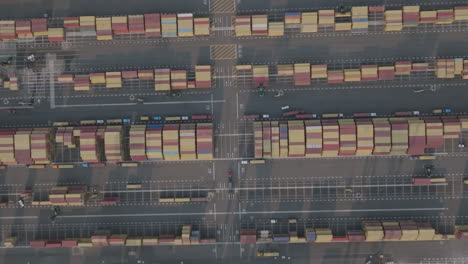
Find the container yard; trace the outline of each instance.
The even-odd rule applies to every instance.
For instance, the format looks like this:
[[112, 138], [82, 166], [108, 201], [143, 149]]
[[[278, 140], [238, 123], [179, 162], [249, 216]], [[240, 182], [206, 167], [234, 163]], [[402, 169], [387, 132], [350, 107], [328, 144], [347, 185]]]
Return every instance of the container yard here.
[[466, 198], [468, 185], [466, 165], [468, 130], [468, 107], [464, 96], [467, 77], [468, 7], [464, 1], [411, 3], [398, 0], [365, 2], [252, 0], [248, 1], [211, 0], [138, 2], [134, 3], [71, 0], [67, 3], [38, 1], [0, 3], [0, 104], [0, 175], [0, 240], [4, 263], [222, 263], [231, 264], [284, 263], [425, 263], [464, 262], [468, 237]]

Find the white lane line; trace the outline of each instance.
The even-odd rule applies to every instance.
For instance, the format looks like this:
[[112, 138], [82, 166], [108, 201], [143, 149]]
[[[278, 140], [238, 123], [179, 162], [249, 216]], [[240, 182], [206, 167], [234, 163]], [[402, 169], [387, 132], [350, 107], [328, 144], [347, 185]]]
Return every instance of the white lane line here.
[[1, 219], [36, 219], [39, 217], [35, 216], [13, 216], [11, 217], [5, 216], [1, 217], [0, 218]]
[[[50, 97], [50, 107], [51, 109], [55, 109], [56, 106], [55, 101], [55, 85], [54, 74], [49, 74], [49, 87], [50, 91], [49, 95]], [[49, 71], [51, 73], [54, 68], [54, 66], [55, 58], [51, 58], [52, 55], [49, 52], [46, 56], [47, 60], [47, 63]]]
[[[213, 109], [213, 104], [216, 103], [223, 103], [226, 101], [224, 100], [205, 100], [203, 101], [183, 101], [163, 102], [145, 102], [144, 105], [160, 105], [181, 104], [196, 104], [211, 103]], [[115, 103], [111, 104], [90, 104], [70, 105], [56, 105], [56, 107], [64, 108], [81, 107], [92, 107], [113, 106], [128, 106], [137, 105], [137, 103]]]
[[237, 119], [239, 119], [239, 95], [237, 91], [236, 96], [236, 111]]
[[164, 213], [142, 214], [112, 214], [80, 215], [60, 215], [56, 217], [61, 218], [93, 218], [118, 217], [140, 217], [163, 216], [193, 216], [218, 215], [234, 215], [232, 214], [241, 215], [259, 215], [268, 214], [266, 215], [275, 214], [289, 214], [316, 213], [344, 213], [367, 212], [391, 212], [414, 211], [445, 211], [449, 209], [445, 207], [446, 208], [396, 208], [388, 209], [390, 208], [367, 209], [348, 209], [326, 210], [299, 210], [277, 211], [231, 211], [211, 213], [207, 212], [185, 213]]

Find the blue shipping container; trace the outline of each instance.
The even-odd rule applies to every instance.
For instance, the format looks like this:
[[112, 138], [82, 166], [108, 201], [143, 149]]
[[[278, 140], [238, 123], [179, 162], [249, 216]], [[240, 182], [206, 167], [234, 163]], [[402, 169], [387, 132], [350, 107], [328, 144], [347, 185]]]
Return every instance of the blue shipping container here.
[[308, 232], [307, 235], [307, 241], [311, 241], [311, 242], [316, 240], [316, 233], [314, 232]]
[[289, 242], [290, 239], [289, 236], [285, 235], [280, 235], [282, 236], [273, 236], [273, 242], [280, 242], [284, 243], [285, 242]]

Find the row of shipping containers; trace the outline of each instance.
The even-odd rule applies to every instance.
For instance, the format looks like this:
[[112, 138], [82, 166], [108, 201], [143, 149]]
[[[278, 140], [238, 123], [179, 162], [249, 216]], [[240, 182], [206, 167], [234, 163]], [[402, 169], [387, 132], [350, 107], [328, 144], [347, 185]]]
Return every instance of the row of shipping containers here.
[[127, 153], [132, 161], [157, 160], [176, 160], [213, 159], [213, 123], [184, 123], [182, 124], [166, 124], [134, 125], [129, 128], [129, 138], [126, 137], [126, 128], [119, 126], [94, 126], [72, 127], [46, 128], [30, 128], [4, 129], [0, 130], [0, 160], [3, 165], [26, 164], [49, 164], [53, 163], [56, 143], [67, 148], [78, 148], [81, 160], [87, 163], [98, 163], [104, 160], [109, 163], [117, 163], [127, 160]]
[[348, 230], [344, 236], [335, 236], [330, 228], [306, 228], [303, 235], [299, 237], [297, 231], [292, 231], [281, 234], [273, 234], [270, 230], [240, 229], [240, 244], [269, 243], [307, 243], [316, 242], [320, 243], [331, 242], [366, 242], [389, 241], [427, 241], [449, 239], [457, 239], [464, 240], [468, 239], [468, 226], [455, 226], [455, 234], [447, 235], [440, 234], [432, 227], [430, 223], [424, 222], [417, 222], [409, 220], [410, 221], [364, 221], [362, 224], [362, 230]]
[[298, 28], [301, 33], [315, 33], [319, 31], [319, 26], [326, 27], [333, 27], [335, 31], [367, 32], [369, 27], [369, 15], [379, 12], [383, 14], [383, 23], [385, 31], [400, 31], [404, 28], [409, 27], [414, 27], [420, 24], [450, 24], [456, 21], [468, 21], [468, 6], [458, 6], [451, 8], [435, 10], [421, 10], [420, 6], [415, 5], [413, 6], [404, 6], [398, 10], [385, 10], [385, 6], [355, 6], [351, 7], [350, 11], [342, 13], [332, 9], [320, 10], [313, 12], [286, 12], [283, 21], [268, 21], [268, 15], [264, 14], [248, 15], [240, 15], [235, 17], [235, 33], [237, 37], [248, 36], [283, 36], [285, 32], [285, 28]]
[[212, 88], [212, 69], [210, 65], [196, 65], [194, 71], [194, 79], [188, 78], [188, 70], [182, 70], [161, 69], [149, 70], [140, 70], [116, 72], [95, 73], [85, 74], [62, 74], [57, 77], [57, 83], [72, 84], [75, 91], [87, 91], [91, 89], [93, 85], [105, 85], [106, 88], [122, 88], [125, 80], [132, 80], [153, 81], [155, 91], [159, 91], [180, 90], [194, 88]]
[[304, 120], [276, 121], [259, 121], [253, 123], [254, 135], [254, 154], [256, 158], [312, 157], [327, 156], [344, 156], [393, 155], [423, 155], [426, 149], [438, 148], [443, 147], [445, 139], [459, 138], [462, 129], [468, 129], [468, 116], [426, 116], [420, 117], [367, 118], [344, 119]]
[[114, 36], [128, 34], [141, 34], [150, 37], [179, 37], [210, 36], [210, 19], [206, 17], [195, 18], [192, 13], [168, 14], [151, 13], [151, 14], [130, 15], [126, 16], [98, 17], [93, 16], [65, 17], [63, 20], [63, 27], [49, 27], [49, 22], [46, 18], [26, 20], [16, 20], [0, 21], [0, 40], [31, 39], [35, 37], [47, 37], [50, 42], [60, 42], [65, 41], [67, 32], [74, 31], [81, 31], [83, 36], [96, 36], [96, 40], [112, 40]]
[[[182, 225], [180, 236], [173, 233], [163, 233], [158, 236], [138, 237], [132, 237], [127, 234], [114, 234], [109, 230], [96, 230], [90, 238], [66, 238], [62, 240], [33, 240], [29, 242], [29, 246], [33, 248], [45, 248], [68, 247], [93, 247], [116, 246], [146, 246], [169, 245], [194, 245], [210, 243], [215, 243], [217, 239], [211, 238], [201, 238], [201, 234], [199, 230], [195, 230], [190, 224]], [[10, 248], [16, 246], [16, 237], [10, 237], [5, 239], [4, 246]]]
[[[304, 86], [311, 85], [311, 80], [325, 80], [329, 83], [339, 83], [368, 81], [393, 80], [398, 76], [408, 76], [419, 73], [434, 73], [435, 78], [444, 79], [459, 78], [468, 79], [468, 59], [458, 58], [452, 58], [450, 59], [436, 59], [433, 63], [427, 62], [397, 61], [392, 66], [366, 65], [362, 65], [358, 67], [349, 69], [329, 69], [327, 64], [313, 64], [307, 63], [285, 64], [276, 65], [276, 73], [272, 74], [278, 78], [291, 78], [295, 86]], [[266, 87], [269, 85], [270, 73], [270, 65], [237, 65], [236, 70], [251, 74], [254, 88], [260, 85]]]

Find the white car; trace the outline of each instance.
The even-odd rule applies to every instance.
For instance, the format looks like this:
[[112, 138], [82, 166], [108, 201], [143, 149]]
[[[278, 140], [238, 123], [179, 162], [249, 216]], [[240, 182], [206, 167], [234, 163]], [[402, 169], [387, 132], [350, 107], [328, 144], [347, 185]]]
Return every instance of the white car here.
[[25, 208], [23, 207], [25, 206], [23, 200], [19, 199], [21, 200], [18, 200], [18, 203], [21, 208]]
[[243, 160], [242, 159], [241, 164], [245, 164], [244, 165], [249, 163], [249, 161], [247, 160]]
[[181, 119], [184, 120], [189, 120], [189, 117], [187, 116], [182, 116]]
[[288, 110], [290, 108], [287, 104], [286, 106], [282, 106], [281, 108], [284, 112], [284, 110]]
[[269, 114], [264, 114], [263, 113], [262, 118], [266, 119], [270, 118]]
[[270, 220], [271, 224], [276, 224], [277, 223], [277, 219], [272, 219]]
[[377, 116], [377, 114], [375, 113], [370, 113], [369, 115], [373, 117]]
[[96, 123], [99, 124], [104, 124], [104, 120], [96, 120]]
[[420, 115], [420, 111], [413, 111], [412, 114], [416, 116], [416, 115]]

